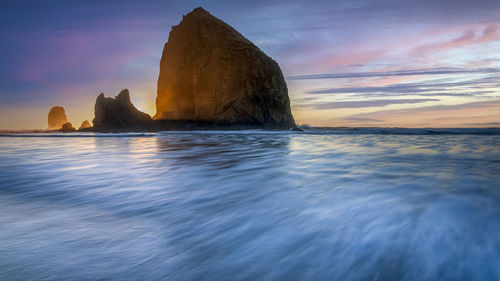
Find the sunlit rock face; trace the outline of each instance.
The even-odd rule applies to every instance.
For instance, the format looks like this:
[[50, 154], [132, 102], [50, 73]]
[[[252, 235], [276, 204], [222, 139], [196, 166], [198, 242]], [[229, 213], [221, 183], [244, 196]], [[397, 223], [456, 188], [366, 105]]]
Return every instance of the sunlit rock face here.
[[88, 120], [85, 120], [85, 122], [84, 120], [79, 128], [79, 130], [84, 129], [92, 127], [91, 126]]
[[270, 128], [289, 128], [295, 125], [293, 117], [291, 113], [287, 87], [281, 70], [277, 63], [233, 28], [201, 8], [197, 8], [185, 16], [179, 25], [173, 27], [163, 51], [158, 82], [158, 93], [156, 103], [157, 112], [154, 118], [158, 119], [205, 121], [221, 124], [234, 124]]
[[97, 98], [95, 106], [95, 116], [93, 120], [94, 128], [100, 129], [115, 128], [121, 129], [124, 128], [141, 128], [150, 126], [153, 121], [149, 115], [140, 111], [131, 103], [129, 92], [126, 88], [118, 94], [115, 98], [108, 97], [106, 98], [102, 92]]
[[67, 119], [64, 108], [61, 106], [55, 106], [50, 109], [48, 116], [48, 129], [61, 129], [63, 124], [67, 123]]

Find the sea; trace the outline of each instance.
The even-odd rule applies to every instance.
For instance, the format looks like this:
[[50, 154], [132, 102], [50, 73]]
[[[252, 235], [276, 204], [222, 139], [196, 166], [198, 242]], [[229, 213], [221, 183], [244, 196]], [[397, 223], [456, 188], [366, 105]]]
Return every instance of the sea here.
[[500, 280], [500, 129], [309, 128], [302, 132], [251, 130], [245, 131], [212, 131], [131, 133], [0, 133], [0, 280], [348, 280]]

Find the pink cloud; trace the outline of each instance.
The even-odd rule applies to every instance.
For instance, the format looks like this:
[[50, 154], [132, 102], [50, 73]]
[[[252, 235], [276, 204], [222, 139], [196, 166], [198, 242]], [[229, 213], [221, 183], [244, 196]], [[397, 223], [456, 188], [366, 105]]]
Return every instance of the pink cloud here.
[[439, 52], [453, 49], [460, 48], [472, 45], [480, 44], [492, 42], [500, 39], [500, 35], [498, 30], [498, 26], [493, 24], [484, 28], [483, 32], [478, 32], [473, 30], [469, 30], [464, 32], [458, 37], [444, 42], [427, 44], [416, 48], [412, 50], [410, 54], [412, 55], [424, 57], [430, 54], [434, 54]]

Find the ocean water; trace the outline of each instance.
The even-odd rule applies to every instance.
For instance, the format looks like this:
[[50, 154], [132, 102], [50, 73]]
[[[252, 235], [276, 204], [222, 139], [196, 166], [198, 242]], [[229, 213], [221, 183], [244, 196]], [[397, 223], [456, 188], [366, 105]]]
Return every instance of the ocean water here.
[[500, 130], [463, 130], [339, 129], [295, 132], [242, 131], [238, 132], [177, 132], [113, 134], [0, 134], [0, 280], [468, 280], [500, 280]]

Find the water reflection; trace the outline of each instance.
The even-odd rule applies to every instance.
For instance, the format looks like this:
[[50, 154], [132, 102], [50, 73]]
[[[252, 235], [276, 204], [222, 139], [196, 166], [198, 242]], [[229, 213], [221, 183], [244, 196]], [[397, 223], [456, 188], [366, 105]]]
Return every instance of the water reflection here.
[[239, 133], [161, 133], [147, 136], [58, 138], [0, 138], [0, 280], [110, 279], [159, 280], [477, 280], [498, 280], [500, 276], [500, 221], [500, 139], [495, 136], [455, 135], [358, 135]]
[[[264, 161], [260, 162], [263, 158], [277, 162], [285, 162], [284, 158], [288, 152], [289, 135], [272, 135], [265, 138], [248, 134], [224, 135], [220, 135], [208, 134], [204, 135], [200, 134], [188, 135], [176, 135], [165, 137], [166, 136], [156, 138], [158, 146], [159, 156], [166, 161], [175, 161], [175, 165], [203, 166], [207, 169], [211, 169], [223, 173], [229, 173], [239, 165], [242, 165], [241, 170], [250, 171], [256, 169], [263, 169], [269, 164]], [[245, 167], [245, 162], [251, 163], [252, 167], [248, 166]]]

